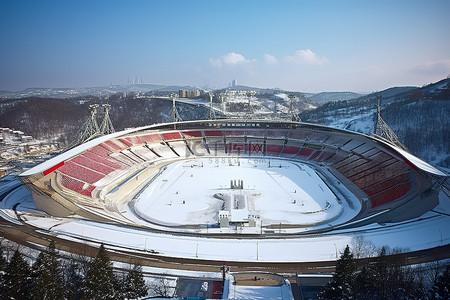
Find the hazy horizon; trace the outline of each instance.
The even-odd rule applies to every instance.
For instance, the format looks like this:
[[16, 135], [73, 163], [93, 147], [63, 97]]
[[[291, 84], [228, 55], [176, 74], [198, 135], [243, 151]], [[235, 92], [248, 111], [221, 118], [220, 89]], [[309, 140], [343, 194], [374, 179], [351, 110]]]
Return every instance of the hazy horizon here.
[[420, 86], [444, 79], [450, 74], [450, 40], [446, 37], [450, 29], [450, 20], [446, 14], [450, 9], [450, 2], [445, 0], [357, 1], [228, 1], [85, 1], [22, 1], [0, 0], [0, 16], [2, 47], [0, 54], [0, 90], [19, 91], [28, 88], [59, 88], [92, 87], [125, 84], [131, 79], [158, 85], [185, 85], [214, 88], [225, 87], [234, 79], [241, 85], [263, 88], [275, 88], [303, 92], [345, 92], [368, 93], [397, 86]]

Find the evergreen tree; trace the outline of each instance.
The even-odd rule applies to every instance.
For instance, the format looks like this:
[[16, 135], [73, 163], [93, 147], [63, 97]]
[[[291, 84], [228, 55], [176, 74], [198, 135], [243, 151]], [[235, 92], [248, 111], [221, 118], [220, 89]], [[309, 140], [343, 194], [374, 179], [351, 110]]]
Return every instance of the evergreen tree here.
[[[3, 274], [7, 266], [7, 262], [3, 255], [3, 247], [0, 240], [0, 295], [1, 295], [5, 294], [4, 293], [4, 285], [5, 283]], [[1, 296], [0, 297], [1, 300]]]
[[0, 240], [0, 271], [4, 271], [5, 270], [8, 263], [7, 262], [7, 261], [4, 256], [3, 251], [3, 246]]
[[384, 246], [380, 252], [378, 257], [372, 262], [363, 267], [361, 271], [355, 275], [355, 282], [353, 296], [357, 299], [423, 299], [424, 291], [421, 282], [416, 282], [417, 271], [408, 266], [403, 266], [402, 261], [387, 255], [387, 250]]
[[56, 299], [54, 300], [64, 299], [64, 291], [62, 281], [62, 272], [59, 260], [58, 260], [54, 242], [52, 241], [49, 246], [45, 251], [40, 253], [33, 267], [34, 279], [35, 279], [34, 284], [33, 299], [39, 300], [42, 299]]
[[31, 271], [30, 267], [28, 263], [23, 257], [19, 250], [16, 250], [9, 263], [6, 267], [4, 277], [4, 288], [3, 299], [8, 299], [23, 300], [30, 299], [30, 278], [29, 276]]
[[82, 271], [82, 267], [73, 258], [64, 269], [65, 279], [65, 284], [66, 298], [70, 300], [78, 300], [82, 299], [83, 293], [83, 283], [84, 275]]
[[443, 300], [450, 299], [450, 264], [447, 264], [446, 268], [442, 275], [438, 277], [437, 281], [436, 282], [433, 286], [430, 291], [430, 298], [434, 300]]
[[356, 270], [356, 264], [352, 254], [348, 245], [347, 245], [343, 253], [337, 262], [336, 267], [335, 273], [331, 281], [324, 289], [319, 295], [319, 299], [351, 299], [354, 292], [354, 278]]
[[373, 299], [372, 295], [374, 295], [377, 288], [375, 284], [375, 274], [373, 270], [374, 269], [367, 265], [362, 268], [360, 272], [355, 275], [355, 279], [354, 292], [355, 299]]
[[117, 280], [113, 272], [113, 267], [111, 262], [103, 245], [100, 246], [97, 256], [90, 261], [89, 268], [85, 278], [83, 291], [85, 299], [96, 300], [106, 300], [110, 299], [112, 300], [121, 299], [120, 291], [117, 290]]
[[142, 271], [142, 266], [135, 265], [131, 268], [130, 268], [125, 278], [124, 277], [123, 284], [122, 283], [125, 298], [130, 299], [136, 299], [147, 296], [148, 292], [148, 287], [145, 282]]

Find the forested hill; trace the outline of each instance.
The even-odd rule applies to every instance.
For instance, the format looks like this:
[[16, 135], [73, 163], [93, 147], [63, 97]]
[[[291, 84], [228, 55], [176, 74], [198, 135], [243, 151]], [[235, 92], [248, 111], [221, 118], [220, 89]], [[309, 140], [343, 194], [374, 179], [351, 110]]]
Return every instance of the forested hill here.
[[[5, 99], [0, 102], [0, 127], [7, 127], [25, 132], [25, 134], [41, 139], [51, 139], [59, 136], [61, 142], [73, 140], [76, 133], [90, 116], [89, 105], [107, 103], [111, 104], [110, 117], [116, 130], [121, 130], [128, 127], [135, 127], [171, 121], [172, 117], [172, 102], [165, 99], [147, 97], [139, 98], [130, 93], [127, 97], [117, 94], [111, 96], [107, 99], [90, 96], [66, 99], [42, 98], [35, 97], [18, 99]], [[202, 106], [196, 106], [178, 103], [177, 107], [183, 120], [192, 120], [209, 116], [208, 109]], [[98, 108], [98, 121], [99, 125], [102, 120], [101, 108]]]
[[[378, 95], [382, 97], [382, 117], [397, 134], [401, 142], [414, 154], [433, 164], [445, 167], [450, 167], [450, 100], [450, 79], [446, 79], [420, 88], [410, 87], [398, 87], [367, 95], [354, 99], [327, 103], [315, 109], [304, 112], [300, 115], [303, 121], [348, 129], [368, 134], [372, 133]], [[8, 127], [40, 139], [50, 139], [59, 138], [61, 142], [70, 142], [76, 139], [75, 134], [90, 115], [88, 108], [90, 104], [110, 103], [111, 107], [110, 116], [116, 130], [171, 121], [172, 102], [166, 99], [140, 96], [120, 93], [104, 98], [89, 96], [62, 99], [33, 97], [16, 99], [0, 99], [0, 127]], [[208, 107], [178, 103], [177, 107], [183, 120], [191, 120], [209, 118]], [[102, 120], [101, 110], [99, 109], [98, 123]]]
[[420, 88], [407, 87], [403, 88], [394, 88], [360, 97], [356, 99], [328, 103], [312, 111], [302, 113], [301, 117], [303, 121], [333, 126], [370, 134], [372, 133], [376, 109], [377, 97], [381, 95], [382, 105], [381, 116], [397, 135], [402, 143], [414, 154], [434, 164], [449, 168], [450, 166], [450, 84], [450, 79], [446, 79]]

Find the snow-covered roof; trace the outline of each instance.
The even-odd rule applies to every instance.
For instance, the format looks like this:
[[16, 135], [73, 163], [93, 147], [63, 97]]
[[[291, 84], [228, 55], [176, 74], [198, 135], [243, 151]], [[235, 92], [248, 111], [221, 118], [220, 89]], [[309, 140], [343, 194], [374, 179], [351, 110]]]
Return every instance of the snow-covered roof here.
[[426, 162], [415, 156], [403, 150], [398, 148], [399, 149], [395, 149], [398, 151], [410, 162], [420, 169], [429, 173], [440, 176], [448, 176], [447, 174], [434, 167]]
[[406, 160], [406, 162], [411, 164], [417, 168], [423, 171], [434, 175], [439, 176], [447, 177], [448, 175], [440, 170], [424, 161], [408, 152], [392, 144], [388, 144], [385, 142], [379, 139], [374, 138], [378, 141], [383, 143], [383, 144], [388, 146], [397, 152]]

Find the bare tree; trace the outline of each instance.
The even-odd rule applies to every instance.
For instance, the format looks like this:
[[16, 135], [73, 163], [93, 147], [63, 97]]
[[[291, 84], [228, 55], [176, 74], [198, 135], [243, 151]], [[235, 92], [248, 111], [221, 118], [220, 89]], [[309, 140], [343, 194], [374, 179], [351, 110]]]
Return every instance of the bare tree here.
[[352, 238], [351, 247], [354, 258], [356, 259], [368, 257], [373, 257], [377, 255], [378, 253], [377, 249], [375, 245], [372, 241], [367, 240], [361, 235], [357, 235]]
[[162, 277], [158, 277], [150, 284], [149, 288], [149, 292], [152, 297], [164, 297], [168, 298], [172, 297], [176, 297], [176, 284], [174, 284], [175, 279], [170, 279]]

